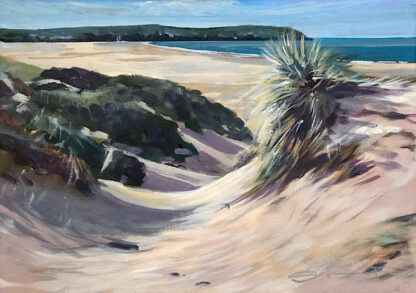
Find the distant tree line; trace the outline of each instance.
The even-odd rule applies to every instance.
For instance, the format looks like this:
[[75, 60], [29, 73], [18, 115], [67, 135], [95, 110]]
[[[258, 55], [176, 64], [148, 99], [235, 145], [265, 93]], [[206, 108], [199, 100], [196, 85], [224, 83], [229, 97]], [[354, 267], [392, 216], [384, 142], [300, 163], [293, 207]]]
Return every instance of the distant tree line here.
[[206, 41], [251, 40], [264, 40], [275, 39], [286, 33], [293, 33], [299, 40], [304, 34], [292, 28], [286, 27], [264, 26], [256, 26], [252, 25], [225, 27], [207, 28], [185, 28], [157, 25], [138, 25], [136, 26], [91, 27], [65, 28], [30, 30], [20, 29], [0, 29], [0, 41], [7, 42], [83, 42], [100, 41], [104, 42], [125, 41]]

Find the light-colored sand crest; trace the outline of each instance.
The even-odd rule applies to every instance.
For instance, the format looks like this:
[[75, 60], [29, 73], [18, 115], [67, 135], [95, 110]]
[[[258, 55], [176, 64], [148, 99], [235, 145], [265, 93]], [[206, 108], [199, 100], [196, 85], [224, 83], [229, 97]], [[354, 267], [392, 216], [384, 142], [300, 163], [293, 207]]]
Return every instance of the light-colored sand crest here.
[[[345, 136], [358, 132], [363, 136], [362, 161], [374, 164], [373, 168], [365, 173], [332, 186], [326, 186], [326, 179], [315, 184], [308, 174], [301, 179], [293, 181], [282, 193], [277, 194], [278, 185], [273, 185], [262, 191], [267, 196], [262, 199], [232, 205], [229, 209], [217, 210], [204, 225], [188, 231], [171, 231], [162, 234], [156, 250], [128, 260], [128, 267], [123, 273], [132, 276], [147, 290], [156, 290], [162, 288], [164, 292], [182, 291], [191, 293], [198, 281], [209, 281], [211, 285], [204, 288], [209, 292], [255, 291], [260, 292], [320, 292], [330, 283], [334, 291], [349, 292], [356, 289], [358, 281], [364, 291], [370, 288], [376, 288], [381, 292], [391, 292], [398, 288], [406, 292], [416, 284], [411, 268], [414, 258], [415, 239], [414, 232], [384, 222], [392, 218], [416, 212], [416, 200], [413, 192], [416, 188], [416, 162], [414, 152], [402, 146], [410, 143], [396, 129], [416, 134], [415, 124], [409, 119], [390, 120], [375, 113], [352, 118]], [[236, 186], [249, 181], [255, 174], [253, 164], [228, 174], [227, 181], [218, 181], [196, 193], [188, 193], [177, 199], [175, 194], [155, 195], [135, 192], [130, 202], [167, 208], [160, 201], [168, 200], [170, 207], [190, 207], [187, 201], [195, 195], [203, 199], [193, 201], [195, 205], [218, 202], [220, 207]], [[414, 88], [406, 89], [392, 83], [386, 85], [392, 92], [346, 98], [342, 102], [344, 106], [354, 103], [356, 107], [351, 109], [351, 115], [365, 109], [411, 113], [415, 110]], [[363, 272], [376, 263], [387, 262], [383, 272], [376, 275]], [[395, 244], [390, 248], [383, 248], [383, 244], [388, 244], [395, 241], [406, 241], [407, 245], [402, 247]], [[401, 248], [401, 256], [391, 260], [386, 256], [394, 252]], [[184, 275], [173, 279], [169, 272], [178, 272]], [[370, 130], [364, 133], [357, 131], [364, 125]], [[89, 262], [99, 261], [95, 256], [89, 256]], [[130, 288], [119, 283], [126, 291]], [[391, 240], [383, 240], [388, 234]]]
[[100, 180], [103, 190], [113, 195], [123, 201], [133, 204], [156, 209], [166, 209], [175, 210], [194, 209], [206, 205], [210, 206], [214, 204], [214, 209], [221, 208], [252, 188], [255, 182], [257, 171], [254, 161], [251, 163], [220, 178], [196, 190], [185, 192], [174, 192], [168, 193], [152, 191], [144, 189], [127, 187], [118, 182], [106, 180]]

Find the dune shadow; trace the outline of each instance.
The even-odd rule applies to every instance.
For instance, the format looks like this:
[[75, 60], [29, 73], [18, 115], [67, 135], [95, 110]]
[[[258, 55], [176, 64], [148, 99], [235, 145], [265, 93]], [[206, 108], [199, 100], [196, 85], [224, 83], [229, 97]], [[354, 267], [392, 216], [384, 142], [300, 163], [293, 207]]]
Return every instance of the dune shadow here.
[[[189, 211], [176, 211], [152, 209], [126, 203], [107, 195], [96, 187], [92, 187], [93, 196], [82, 196], [69, 186], [65, 187], [54, 184], [47, 186], [27, 186], [19, 182], [15, 184], [0, 177], [2, 189], [0, 196], [0, 205], [9, 212], [0, 212], [0, 219], [15, 223], [15, 228], [23, 235], [29, 236], [39, 240], [49, 249], [65, 249], [62, 239], [70, 239], [84, 245], [93, 245], [107, 243], [109, 238], [122, 239], [127, 236], [146, 236], [158, 234], [164, 230], [177, 227], [183, 217], [189, 214]], [[38, 229], [34, 226], [43, 227], [61, 236], [55, 237], [54, 241], [49, 241], [49, 237], [43, 232], [42, 228]], [[26, 223], [36, 223], [35, 226], [31, 224]], [[23, 221], [17, 219], [24, 219]]]
[[[401, 107], [408, 105], [406, 103], [393, 101], [390, 96], [399, 96], [408, 91], [405, 89], [390, 89], [381, 87], [380, 85], [376, 83], [367, 85], [362, 85], [364, 84], [359, 82], [347, 81], [349, 82], [344, 82], [332, 88], [328, 92], [328, 94], [335, 98], [343, 106], [343, 108], [349, 112], [353, 112], [365, 109], [365, 107], [372, 108], [376, 108], [382, 111], [394, 111]], [[342, 100], [353, 99], [353, 103]]]

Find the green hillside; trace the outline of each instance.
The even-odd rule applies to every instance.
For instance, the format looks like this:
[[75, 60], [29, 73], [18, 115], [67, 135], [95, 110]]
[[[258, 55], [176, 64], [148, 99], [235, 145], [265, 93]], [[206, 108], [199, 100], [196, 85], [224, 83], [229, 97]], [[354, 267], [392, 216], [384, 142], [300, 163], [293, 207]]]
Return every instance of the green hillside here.
[[7, 42], [67, 42], [116, 41], [190, 41], [213, 40], [266, 40], [279, 37], [284, 33], [293, 32], [298, 39], [304, 34], [290, 27], [261, 26], [253, 25], [207, 28], [188, 28], [157, 25], [135, 25], [132, 26], [83, 27], [71, 28], [37, 29], [39, 30], [16, 29], [0, 29], [0, 41]]

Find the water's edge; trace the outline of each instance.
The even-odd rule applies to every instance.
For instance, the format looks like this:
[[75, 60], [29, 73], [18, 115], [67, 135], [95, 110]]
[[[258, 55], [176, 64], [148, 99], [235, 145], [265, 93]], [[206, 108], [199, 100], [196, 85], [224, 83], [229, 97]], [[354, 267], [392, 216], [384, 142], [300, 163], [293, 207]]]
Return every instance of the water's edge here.
[[[322, 47], [334, 50], [346, 56], [352, 61], [365, 62], [394, 62], [411, 63], [416, 62], [416, 38], [400, 38], [398, 39], [320, 39]], [[190, 41], [169, 41], [165, 42], [148, 42], [148, 44], [165, 47], [208, 53], [216, 52], [217, 53], [223, 53], [236, 54], [244, 56], [262, 56], [267, 42], [268, 41]], [[308, 41], [311, 43], [314, 41]]]

